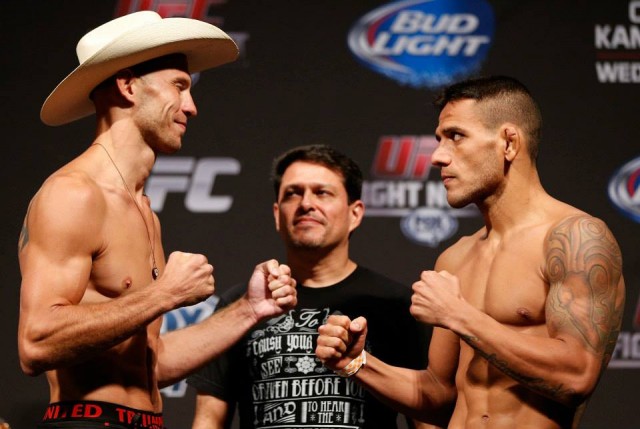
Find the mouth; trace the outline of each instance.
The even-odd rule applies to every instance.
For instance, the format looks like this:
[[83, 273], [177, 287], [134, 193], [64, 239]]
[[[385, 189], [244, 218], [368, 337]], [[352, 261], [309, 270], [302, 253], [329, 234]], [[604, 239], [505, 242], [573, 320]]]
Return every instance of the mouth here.
[[441, 174], [441, 179], [443, 183], [445, 186], [454, 179], [454, 177], [453, 175], [445, 174]]
[[294, 226], [315, 225], [321, 225], [322, 223], [321, 221], [312, 217], [308, 216], [298, 217], [294, 222]]

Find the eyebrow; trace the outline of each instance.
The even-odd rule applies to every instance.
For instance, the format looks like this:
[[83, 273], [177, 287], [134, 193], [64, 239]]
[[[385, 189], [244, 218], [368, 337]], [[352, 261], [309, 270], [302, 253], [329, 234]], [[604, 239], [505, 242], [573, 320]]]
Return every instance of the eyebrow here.
[[451, 126], [448, 126], [444, 128], [442, 128], [439, 133], [437, 127], [435, 131], [436, 138], [440, 138], [440, 136], [445, 135], [445, 136], [450, 135], [453, 133], [458, 133], [465, 134], [466, 132], [462, 127], [455, 125]]
[[334, 188], [338, 187], [334, 185], [326, 182], [314, 182], [306, 183], [296, 182], [292, 182], [294, 183], [289, 183], [287, 184], [283, 183], [281, 187], [284, 189], [297, 188], [307, 187], [316, 188]]

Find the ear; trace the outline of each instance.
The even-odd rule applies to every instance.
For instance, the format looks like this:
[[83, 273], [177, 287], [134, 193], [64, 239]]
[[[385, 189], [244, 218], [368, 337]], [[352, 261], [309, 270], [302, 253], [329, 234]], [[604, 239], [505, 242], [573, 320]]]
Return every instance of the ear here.
[[504, 156], [507, 161], [512, 162], [515, 158], [518, 153], [522, 148], [523, 144], [522, 140], [522, 136], [519, 128], [512, 124], [508, 123], [501, 126], [500, 136], [504, 143]]
[[121, 96], [129, 101], [133, 101], [133, 96], [134, 92], [133, 87], [133, 82], [135, 81], [136, 77], [133, 72], [129, 69], [123, 69], [118, 72], [115, 76], [116, 85]]
[[277, 202], [274, 202], [273, 207], [273, 212], [275, 225], [276, 231], [280, 232], [279, 217], [279, 206]]
[[361, 200], [357, 200], [350, 204], [350, 215], [351, 219], [349, 232], [353, 231], [360, 225], [362, 220], [364, 216], [365, 208], [364, 204]]

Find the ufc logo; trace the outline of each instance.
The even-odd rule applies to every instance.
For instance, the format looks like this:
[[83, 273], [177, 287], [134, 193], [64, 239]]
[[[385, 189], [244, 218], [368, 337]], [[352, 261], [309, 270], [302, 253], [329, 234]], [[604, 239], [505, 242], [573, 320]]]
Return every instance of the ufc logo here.
[[[197, 19], [214, 25], [224, 29], [224, 7], [227, 3], [227, 0], [120, 0], [116, 6], [115, 16], [123, 16], [133, 12], [145, 10], [152, 10], [156, 12], [164, 18], [173, 17], [183, 17]], [[227, 31], [227, 33], [235, 42], [239, 49], [241, 60], [246, 59], [246, 45], [249, 38], [249, 34], [241, 31], [233, 32]], [[243, 61], [237, 61], [233, 64], [242, 64]]]
[[190, 157], [158, 157], [146, 185], [145, 191], [151, 202], [151, 208], [156, 212], [162, 212], [167, 196], [171, 192], [185, 194], [184, 203], [187, 210], [197, 213], [220, 213], [228, 211], [231, 207], [233, 202], [233, 197], [228, 195], [212, 195], [216, 177], [220, 175], [238, 175], [242, 169], [239, 161], [233, 158], [206, 158], [198, 159]]
[[386, 178], [425, 179], [428, 177], [431, 167], [431, 156], [439, 144], [433, 135], [424, 136], [417, 136], [409, 135], [407, 136], [384, 136], [380, 138], [375, 159], [373, 164], [372, 171], [373, 177]]
[[143, 10], [154, 10], [163, 17], [184, 17], [198, 19], [219, 26], [223, 26], [224, 20], [221, 16], [211, 14], [214, 8], [222, 6], [228, 1], [224, 0], [129, 0], [120, 0], [116, 8], [116, 12], [117, 16], [122, 16], [132, 12]]

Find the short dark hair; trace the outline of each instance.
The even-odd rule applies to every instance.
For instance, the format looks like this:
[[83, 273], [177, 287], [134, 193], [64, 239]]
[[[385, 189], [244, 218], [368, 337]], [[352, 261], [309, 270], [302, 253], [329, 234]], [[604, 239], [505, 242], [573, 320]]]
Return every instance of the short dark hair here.
[[344, 154], [327, 145], [316, 144], [296, 147], [287, 151], [276, 158], [273, 163], [271, 177], [275, 193], [276, 199], [277, 200], [282, 181], [282, 177], [289, 166], [295, 162], [300, 161], [321, 165], [339, 174], [342, 178], [347, 193], [349, 205], [357, 200], [361, 199], [363, 176], [361, 171], [356, 162]]
[[516, 79], [505, 76], [490, 76], [470, 79], [456, 83], [444, 89], [440, 95], [433, 102], [440, 112], [448, 103], [467, 99], [475, 100], [483, 104], [483, 113], [486, 127], [495, 128], [506, 122], [512, 122], [524, 129], [528, 138], [528, 150], [531, 160], [536, 161], [541, 138], [542, 116], [538, 105], [525, 85]]

